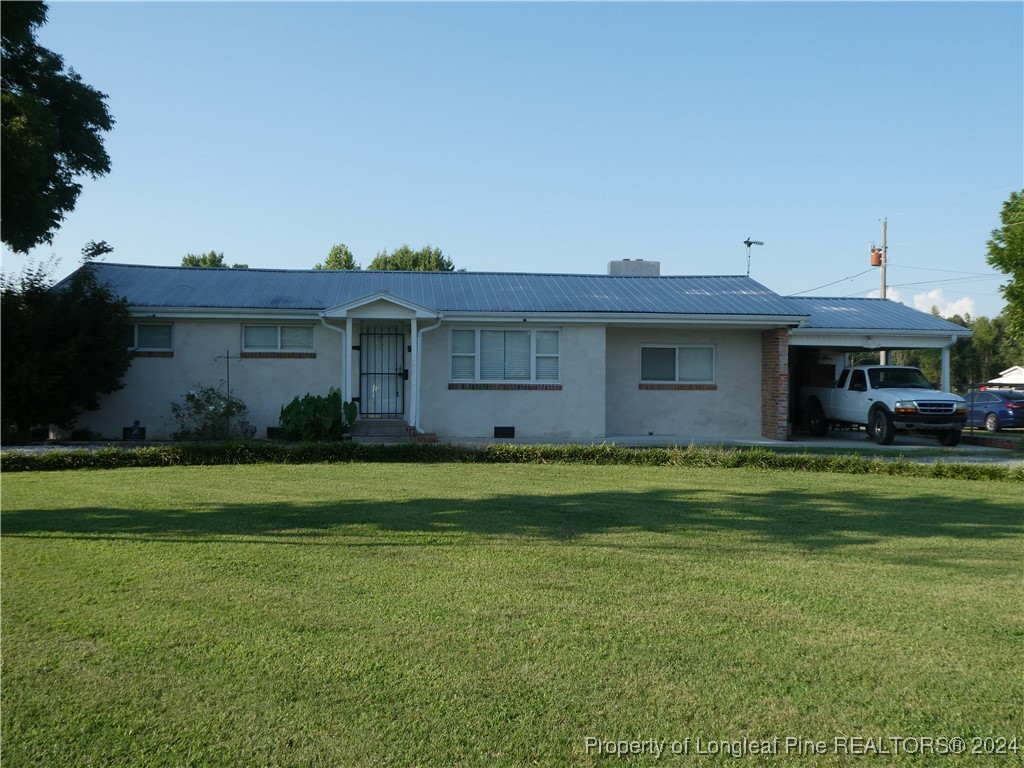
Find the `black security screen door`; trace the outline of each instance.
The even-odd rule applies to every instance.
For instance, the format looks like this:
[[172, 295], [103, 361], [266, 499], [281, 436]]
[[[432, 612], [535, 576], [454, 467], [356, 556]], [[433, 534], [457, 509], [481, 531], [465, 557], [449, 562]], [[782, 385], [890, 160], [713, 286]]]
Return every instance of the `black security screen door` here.
[[362, 416], [377, 417], [399, 417], [404, 415], [405, 388], [404, 336], [397, 326], [364, 326], [360, 339], [360, 412]]

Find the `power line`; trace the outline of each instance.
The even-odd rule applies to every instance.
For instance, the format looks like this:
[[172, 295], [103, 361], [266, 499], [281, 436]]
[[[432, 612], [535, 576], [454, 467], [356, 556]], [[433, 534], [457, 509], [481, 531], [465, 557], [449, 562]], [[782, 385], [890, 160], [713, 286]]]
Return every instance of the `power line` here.
[[912, 265], [894, 263], [890, 261], [888, 266], [910, 269], [914, 269], [926, 271], [931, 271], [973, 276], [990, 276], [992, 273], [987, 272], [985, 273], [954, 270], [935, 268], [920, 267]]
[[[943, 280], [923, 281], [899, 284], [890, 284], [888, 288], [896, 288], [920, 286], [945, 285], [951, 283], [973, 283], [996, 279], [1000, 279], [1000, 276], [995, 275], [987, 277], [982, 277], [954, 278]], [[878, 289], [873, 288], [848, 294], [844, 297], [855, 297], [869, 293]], [[994, 294], [982, 294], [985, 295], [996, 295]]]
[[845, 281], [854, 279], [865, 274], [872, 272], [875, 268], [870, 268], [854, 275], [853, 275], [810, 289], [795, 293], [789, 294], [792, 296], [798, 296], [804, 294], [837, 284]]
[[998, 275], [990, 275], [992, 276], [980, 277], [958, 278], [952, 278], [940, 280], [922, 281], [900, 284], [891, 284], [890, 287], [909, 287], [923, 285], [935, 285], [951, 283], [971, 283], [989, 280], [994, 280], [1003, 279]]

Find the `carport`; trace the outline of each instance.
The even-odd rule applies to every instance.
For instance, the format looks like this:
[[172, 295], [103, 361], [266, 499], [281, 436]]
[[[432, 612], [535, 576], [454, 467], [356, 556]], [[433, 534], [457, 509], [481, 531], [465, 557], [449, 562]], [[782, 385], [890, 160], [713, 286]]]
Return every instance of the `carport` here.
[[880, 351], [919, 349], [941, 349], [941, 388], [947, 392], [950, 387], [950, 349], [958, 340], [971, 336], [970, 330], [938, 317], [886, 299], [812, 297], [789, 297], [808, 317], [807, 322], [789, 331], [789, 411], [792, 425], [800, 425], [803, 419], [799, 409], [799, 390], [801, 386], [827, 386], [836, 380], [850, 353], [866, 351]]

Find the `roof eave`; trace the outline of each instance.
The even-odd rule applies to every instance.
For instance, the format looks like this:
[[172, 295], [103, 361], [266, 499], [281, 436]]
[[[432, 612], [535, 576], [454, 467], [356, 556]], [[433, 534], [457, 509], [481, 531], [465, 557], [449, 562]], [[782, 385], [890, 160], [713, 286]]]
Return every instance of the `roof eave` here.
[[449, 312], [442, 313], [445, 320], [462, 323], [481, 322], [508, 322], [512, 321], [549, 322], [561, 324], [639, 325], [701, 325], [764, 328], [797, 327], [807, 320], [806, 315], [696, 314], [666, 313], [580, 312], [542, 312], [530, 311], [516, 312], [512, 311], [492, 312]]
[[220, 320], [271, 318], [278, 320], [307, 320], [320, 318], [321, 310], [314, 308], [303, 309], [239, 308], [197, 307], [166, 307], [129, 305], [129, 312], [133, 318], [198, 319], [222, 319]]
[[841, 335], [895, 335], [946, 338], [957, 336], [965, 338], [969, 337], [974, 333], [970, 329], [959, 327], [955, 329], [909, 329], [887, 328], [861, 328], [853, 329], [804, 326], [793, 330], [793, 334], [804, 334], [809, 335], [823, 333]]

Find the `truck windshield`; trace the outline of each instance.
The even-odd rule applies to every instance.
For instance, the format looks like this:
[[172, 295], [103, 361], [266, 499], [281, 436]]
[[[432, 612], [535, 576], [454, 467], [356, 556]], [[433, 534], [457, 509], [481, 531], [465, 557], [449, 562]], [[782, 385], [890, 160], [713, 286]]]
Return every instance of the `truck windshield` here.
[[932, 389], [931, 385], [922, 372], [915, 368], [871, 368], [869, 372], [869, 378], [872, 388], [878, 389], [883, 388], [915, 388]]

